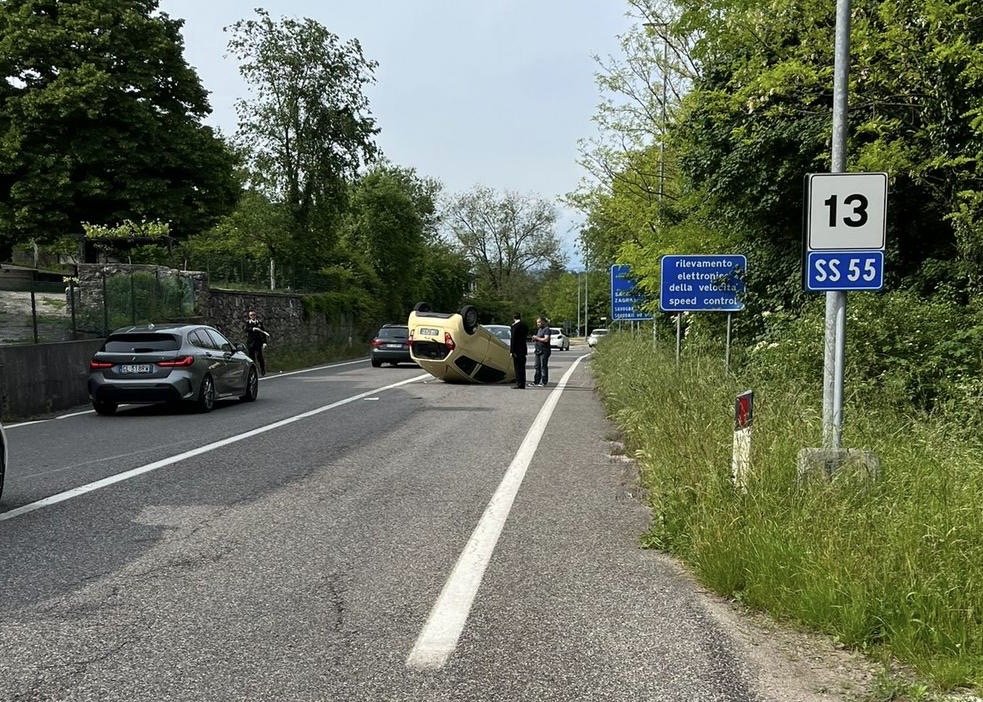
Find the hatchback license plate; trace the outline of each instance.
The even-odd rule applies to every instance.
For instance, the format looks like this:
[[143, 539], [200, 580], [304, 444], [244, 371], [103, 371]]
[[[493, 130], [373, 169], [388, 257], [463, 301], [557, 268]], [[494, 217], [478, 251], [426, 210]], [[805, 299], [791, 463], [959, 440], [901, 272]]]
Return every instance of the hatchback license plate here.
[[149, 374], [153, 371], [153, 366], [148, 364], [124, 364], [119, 366], [119, 372], [122, 374]]
[[388, 343], [390, 344], [386, 344], [386, 348], [395, 349], [399, 349], [403, 348], [403, 345], [398, 343]]
[[418, 329], [419, 334], [423, 335], [432, 336], [439, 336], [439, 329], [433, 328], [422, 327]]

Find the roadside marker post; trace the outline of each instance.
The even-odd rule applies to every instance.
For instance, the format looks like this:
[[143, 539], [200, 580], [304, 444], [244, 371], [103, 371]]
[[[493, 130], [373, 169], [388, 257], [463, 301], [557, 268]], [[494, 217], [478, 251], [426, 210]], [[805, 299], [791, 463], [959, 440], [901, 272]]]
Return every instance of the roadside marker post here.
[[735, 422], [732, 463], [732, 480], [735, 488], [745, 491], [750, 469], [751, 429], [753, 418], [753, 391], [747, 391], [737, 396], [735, 403]]

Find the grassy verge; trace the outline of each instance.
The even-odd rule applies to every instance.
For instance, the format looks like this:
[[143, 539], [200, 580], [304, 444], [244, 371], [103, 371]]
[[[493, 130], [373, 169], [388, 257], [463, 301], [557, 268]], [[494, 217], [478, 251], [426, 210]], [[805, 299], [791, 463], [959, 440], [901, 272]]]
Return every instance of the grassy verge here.
[[306, 347], [270, 347], [265, 354], [267, 373], [302, 369], [332, 362], [367, 357], [366, 345], [358, 346], [351, 346], [347, 344], [322, 345], [316, 348]]
[[[721, 354], [688, 350], [677, 369], [673, 349], [653, 350], [650, 338], [618, 334], [599, 345], [592, 362], [602, 397], [633, 455], [639, 459], [643, 481], [651, 497], [653, 520], [645, 543], [670, 552], [688, 563], [707, 587], [782, 619], [789, 619], [833, 635], [844, 644], [905, 663], [941, 690], [983, 687], [983, 453], [978, 442], [960, 437], [967, 433], [923, 417], [911, 418], [872, 397], [844, 408], [844, 446], [874, 450], [881, 460], [881, 477], [870, 484], [845, 475], [826, 481], [797, 482], [797, 451], [821, 445], [821, 376], [811, 388], [780, 377], [724, 376]], [[752, 475], [746, 491], [735, 490], [730, 480], [734, 396], [747, 388], [756, 391], [751, 456]]]

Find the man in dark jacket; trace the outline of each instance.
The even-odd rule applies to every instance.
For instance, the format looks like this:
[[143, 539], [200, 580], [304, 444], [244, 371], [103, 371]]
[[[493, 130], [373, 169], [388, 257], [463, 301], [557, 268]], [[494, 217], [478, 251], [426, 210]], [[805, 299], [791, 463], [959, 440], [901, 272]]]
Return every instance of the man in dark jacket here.
[[526, 371], [527, 339], [529, 335], [529, 329], [527, 324], [521, 320], [520, 312], [516, 311], [514, 315], [514, 320], [511, 326], [510, 351], [513, 361], [515, 376], [515, 389], [525, 389], [526, 383]]
[[264, 348], [269, 335], [258, 318], [255, 311], [249, 311], [247, 321], [245, 327], [245, 332], [247, 339], [247, 347], [249, 356], [258, 364], [261, 375], [265, 375], [265, 361]]

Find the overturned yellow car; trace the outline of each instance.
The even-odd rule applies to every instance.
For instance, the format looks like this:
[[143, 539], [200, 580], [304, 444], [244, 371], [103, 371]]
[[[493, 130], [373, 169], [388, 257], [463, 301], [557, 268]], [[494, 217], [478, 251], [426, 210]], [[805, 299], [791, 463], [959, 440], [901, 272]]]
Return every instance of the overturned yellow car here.
[[420, 302], [415, 306], [408, 319], [410, 356], [418, 365], [435, 377], [446, 382], [471, 383], [497, 383], [514, 381], [515, 375], [508, 343], [499, 336], [478, 324], [478, 312], [473, 306], [466, 305], [458, 313], [441, 313], [432, 311], [428, 304]]

